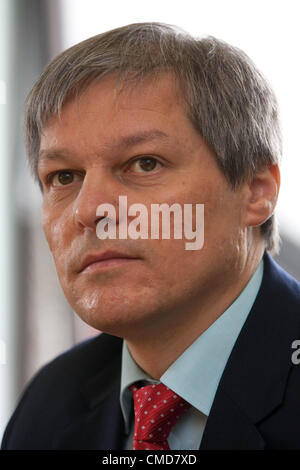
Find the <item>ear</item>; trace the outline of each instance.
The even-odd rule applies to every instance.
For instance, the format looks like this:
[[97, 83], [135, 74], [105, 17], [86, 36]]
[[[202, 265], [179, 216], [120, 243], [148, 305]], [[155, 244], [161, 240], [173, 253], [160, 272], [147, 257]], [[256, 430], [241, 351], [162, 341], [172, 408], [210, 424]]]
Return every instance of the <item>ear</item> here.
[[258, 226], [263, 224], [273, 213], [276, 205], [280, 184], [280, 173], [278, 165], [275, 164], [268, 167], [255, 175], [251, 179], [247, 184], [248, 188], [248, 193], [246, 206], [245, 226]]

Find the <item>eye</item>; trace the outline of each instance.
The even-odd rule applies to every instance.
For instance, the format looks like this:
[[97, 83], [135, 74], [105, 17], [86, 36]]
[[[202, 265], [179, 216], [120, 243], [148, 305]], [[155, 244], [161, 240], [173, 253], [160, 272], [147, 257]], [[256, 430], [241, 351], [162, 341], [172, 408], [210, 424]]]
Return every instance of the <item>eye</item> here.
[[60, 170], [62, 171], [57, 171], [51, 174], [47, 177], [47, 183], [55, 187], [61, 186], [65, 186], [71, 184], [74, 180], [76, 175], [72, 171], [68, 170]]
[[141, 173], [154, 171], [155, 170], [162, 166], [162, 165], [156, 158], [146, 156], [148, 157], [141, 157], [135, 160], [132, 165], [134, 171]]

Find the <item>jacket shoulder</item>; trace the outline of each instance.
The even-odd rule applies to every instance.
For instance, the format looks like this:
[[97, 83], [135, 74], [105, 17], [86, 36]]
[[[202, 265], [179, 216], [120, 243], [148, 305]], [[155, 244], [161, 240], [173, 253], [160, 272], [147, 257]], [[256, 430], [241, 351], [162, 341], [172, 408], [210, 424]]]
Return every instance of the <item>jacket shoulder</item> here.
[[58, 356], [39, 370], [30, 381], [26, 387], [12, 416], [6, 428], [2, 442], [2, 449], [16, 448], [21, 449], [31, 448], [29, 442], [35, 442], [35, 449], [39, 448], [39, 442], [49, 442], [49, 449], [51, 438], [57, 430], [67, 425], [70, 420], [84, 412], [86, 408], [85, 395], [81, 393], [86, 383], [108, 365], [113, 360], [121, 357], [122, 339], [102, 333], [96, 337], [87, 340], [75, 346]]
[[299, 318], [300, 312], [299, 306], [300, 304], [300, 283], [286, 271], [269, 255], [265, 253], [264, 260], [264, 275], [262, 288], [263, 286], [263, 293], [269, 295], [272, 300], [277, 303], [278, 301], [287, 302], [287, 307], [290, 307]]

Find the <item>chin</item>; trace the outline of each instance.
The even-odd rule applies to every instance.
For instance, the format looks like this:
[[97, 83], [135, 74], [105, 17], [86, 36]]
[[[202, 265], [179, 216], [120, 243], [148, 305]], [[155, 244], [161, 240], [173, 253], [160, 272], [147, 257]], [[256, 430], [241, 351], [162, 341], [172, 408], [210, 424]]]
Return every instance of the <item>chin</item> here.
[[74, 310], [83, 321], [92, 327], [100, 331], [117, 336], [124, 337], [136, 330], [141, 331], [149, 319], [153, 318], [155, 308], [149, 308], [151, 302], [147, 302], [141, 295], [140, 299], [133, 299], [125, 298], [116, 300], [112, 296], [109, 301], [105, 301], [97, 296], [84, 297], [78, 302], [72, 306]]

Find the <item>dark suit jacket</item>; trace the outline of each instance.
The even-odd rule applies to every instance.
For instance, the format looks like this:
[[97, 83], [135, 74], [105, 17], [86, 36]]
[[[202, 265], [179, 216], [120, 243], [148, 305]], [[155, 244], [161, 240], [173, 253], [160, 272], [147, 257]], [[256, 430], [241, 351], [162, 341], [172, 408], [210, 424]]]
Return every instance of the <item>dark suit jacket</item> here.
[[[291, 356], [294, 351], [291, 347], [293, 341], [300, 338], [300, 284], [279, 267], [269, 256], [265, 254], [265, 269], [261, 288], [251, 311], [234, 346], [219, 384], [203, 436], [200, 449], [300, 449], [300, 367], [292, 363]], [[30, 383], [8, 425], [2, 443], [2, 449], [122, 449], [124, 434], [123, 420], [119, 403], [122, 339], [102, 334], [83, 343], [63, 354], [42, 369]]]

